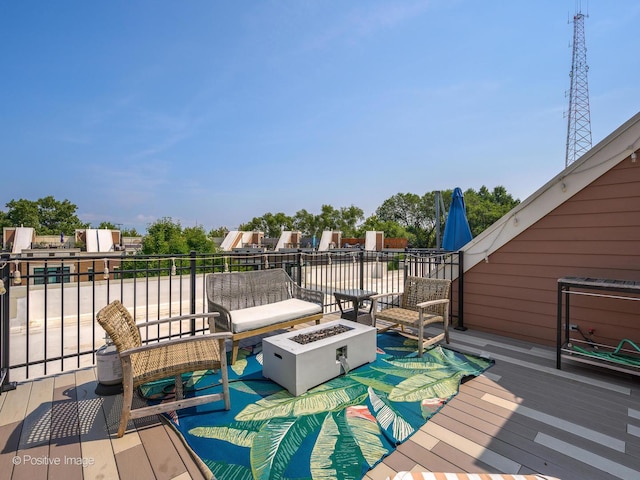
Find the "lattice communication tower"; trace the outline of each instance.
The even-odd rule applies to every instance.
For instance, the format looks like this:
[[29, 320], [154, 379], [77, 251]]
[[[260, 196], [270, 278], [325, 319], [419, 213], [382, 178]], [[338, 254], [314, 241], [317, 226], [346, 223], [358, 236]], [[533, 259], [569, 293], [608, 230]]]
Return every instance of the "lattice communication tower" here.
[[591, 149], [592, 143], [590, 120], [590, 111], [587, 74], [589, 69], [586, 60], [586, 48], [584, 26], [585, 15], [581, 13], [576, 13], [573, 18], [574, 23], [572, 65], [570, 76], [568, 123], [565, 167], [570, 164]]

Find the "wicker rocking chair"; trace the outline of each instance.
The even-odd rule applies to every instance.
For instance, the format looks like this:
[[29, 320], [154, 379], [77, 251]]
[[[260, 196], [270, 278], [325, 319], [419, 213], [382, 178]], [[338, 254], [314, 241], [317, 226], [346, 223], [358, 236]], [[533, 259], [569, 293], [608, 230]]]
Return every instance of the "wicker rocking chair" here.
[[[225, 332], [187, 337], [142, 345], [139, 328], [175, 321], [215, 316], [215, 313], [189, 315], [148, 322], [137, 326], [130, 313], [119, 301], [115, 300], [100, 310], [96, 318], [115, 344], [120, 357], [123, 373], [123, 404], [117, 436], [122, 437], [127, 429], [128, 420], [219, 400], [224, 400], [226, 410], [230, 410], [230, 405], [225, 340], [230, 338], [230, 334]], [[163, 403], [156, 405], [132, 409], [133, 393], [135, 388], [146, 383], [169, 377], [175, 377], [175, 401]], [[182, 374], [196, 371], [220, 368], [223, 392], [183, 399]]]
[[[392, 324], [377, 330], [384, 331], [400, 326], [403, 332], [406, 325], [417, 329], [418, 349], [418, 356], [422, 357], [424, 347], [434, 344], [444, 339], [449, 344], [449, 297], [451, 281], [447, 279], [442, 279], [415, 277], [407, 277], [405, 281], [404, 292], [379, 294], [372, 297], [372, 308], [373, 326], [376, 326], [377, 320], [383, 320]], [[436, 323], [443, 323], [443, 332], [424, 341], [424, 326]], [[399, 301], [387, 308], [383, 308], [380, 299], [386, 297], [399, 297]]]

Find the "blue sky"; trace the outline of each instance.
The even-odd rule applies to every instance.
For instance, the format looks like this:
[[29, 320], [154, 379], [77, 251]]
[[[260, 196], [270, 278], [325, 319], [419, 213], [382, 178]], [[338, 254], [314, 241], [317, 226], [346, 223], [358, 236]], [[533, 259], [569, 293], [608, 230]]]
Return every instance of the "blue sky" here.
[[[339, 208], [355, 205], [370, 216], [384, 200], [398, 193], [503, 186], [516, 198], [525, 199], [564, 168], [565, 155], [572, 24], [567, 22], [576, 10], [575, 0], [437, 0], [141, 1], [5, 1], [0, 4], [0, 54], [4, 65], [0, 77], [0, 142], [3, 182], [0, 191], [0, 210], [12, 199], [36, 200], [49, 195], [76, 203], [81, 220], [97, 225], [104, 220], [143, 232], [149, 223], [166, 216], [186, 226], [232, 227], [268, 212], [292, 215], [302, 209], [318, 214], [323, 203]], [[592, 133], [594, 145], [640, 110], [640, 3], [635, 0], [593, 0], [582, 3], [586, 35]]]

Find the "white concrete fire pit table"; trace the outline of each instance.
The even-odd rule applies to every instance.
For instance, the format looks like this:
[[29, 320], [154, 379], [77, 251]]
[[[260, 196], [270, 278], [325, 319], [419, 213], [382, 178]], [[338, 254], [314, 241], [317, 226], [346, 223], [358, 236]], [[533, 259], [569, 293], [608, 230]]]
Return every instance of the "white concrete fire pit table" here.
[[293, 395], [297, 396], [322, 383], [376, 359], [376, 328], [342, 319], [265, 338], [263, 342], [263, 376], [272, 380], [285, 388]]

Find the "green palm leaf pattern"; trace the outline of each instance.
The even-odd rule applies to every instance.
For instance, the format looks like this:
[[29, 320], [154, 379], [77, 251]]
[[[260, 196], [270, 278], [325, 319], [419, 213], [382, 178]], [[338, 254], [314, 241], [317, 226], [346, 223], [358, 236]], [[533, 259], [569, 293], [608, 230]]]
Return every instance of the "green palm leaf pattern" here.
[[[376, 422], [365, 407], [351, 407], [339, 412], [334, 412], [326, 417], [315, 444], [311, 457], [310, 466], [313, 479], [361, 479], [363, 465], [372, 465], [389, 452], [383, 447], [379, 438], [380, 430]], [[361, 408], [365, 409], [370, 419], [365, 415], [358, 415], [357, 410]], [[352, 414], [351, 410], [355, 408], [356, 412]]]
[[368, 420], [364, 418], [349, 415], [349, 411], [347, 409], [347, 421], [352, 432], [354, 432], [354, 437], [368, 465], [372, 466], [376, 463], [389, 452], [382, 444], [380, 438], [381, 432], [379, 426], [376, 421]]
[[413, 376], [425, 373], [435, 376], [439, 375], [445, 378], [450, 375], [451, 371], [447, 369], [438, 369], [434, 370], [422, 369], [412, 369], [399, 367], [385, 366], [377, 367], [371, 365], [371, 369], [382, 374], [394, 377], [396, 377], [391, 384], [393, 387], [397, 382], [397, 378], [412, 378]]
[[242, 376], [248, 364], [247, 357], [252, 353], [244, 348], [238, 350], [236, 362], [232, 365], [228, 363], [229, 366], [237, 376]]
[[465, 375], [476, 375], [480, 372], [485, 370], [493, 362], [489, 359], [475, 356], [473, 360], [469, 358], [464, 359], [451, 350], [442, 348], [440, 345], [434, 353], [434, 354], [448, 363], [465, 372]]
[[192, 374], [189, 378], [185, 383], [184, 388], [187, 389], [192, 388], [202, 379], [207, 377], [209, 370], [199, 370], [201, 371], [196, 371], [192, 373]]
[[217, 479], [232, 480], [243, 480], [252, 479], [252, 472], [248, 467], [232, 464], [228, 464], [224, 462], [217, 462], [205, 459], [204, 462]]
[[235, 420], [239, 421], [254, 420], [264, 420], [273, 418], [306, 415], [344, 408], [352, 404], [356, 404], [366, 397], [367, 386], [348, 380], [344, 377], [339, 377], [298, 397], [292, 396], [288, 391], [283, 390], [249, 405], [236, 415]]
[[258, 380], [243, 380], [241, 381], [233, 381], [229, 383], [230, 389], [236, 390], [245, 393], [261, 395], [262, 397], [274, 394], [282, 390], [282, 387], [272, 382], [266, 382]]
[[457, 393], [459, 387], [460, 379], [465, 375], [461, 372], [455, 372], [444, 378], [434, 378], [426, 374], [416, 375], [401, 382], [395, 387], [389, 395], [389, 400], [394, 401], [413, 402], [422, 400], [426, 398], [449, 398]]
[[308, 415], [296, 418], [275, 418], [266, 423], [254, 439], [250, 454], [250, 460], [253, 477], [260, 480], [275, 479], [282, 479], [289, 462], [307, 436], [318, 429], [326, 416], [332, 414], [326, 412], [313, 415]]
[[358, 373], [350, 374], [350, 378], [355, 381], [379, 391], [382, 391], [388, 394], [393, 389], [393, 385], [389, 383], [384, 381], [386, 374], [384, 371], [370, 371], [362, 374]]
[[434, 361], [425, 355], [423, 358], [413, 357], [394, 357], [385, 359], [385, 362], [389, 364], [403, 369], [414, 370], [427, 370], [431, 371], [442, 370], [450, 370], [451, 366]]
[[412, 346], [400, 346], [386, 347], [385, 350], [387, 352], [391, 351], [404, 352], [415, 352], [417, 343], [416, 341], [416, 345]]
[[189, 430], [189, 434], [199, 437], [222, 440], [235, 445], [243, 447], [251, 447], [254, 438], [257, 433], [264, 425], [266, 421], [258, 422], [234, 422], [226, 426], [206, 426], [196, 427]]
[[[376, 361], [339, 376], [296, 397], [277, 384], [260, 377], [263, 355], [260, 345], [241, 349], [236, 364], [230, 367], [238, 376], [231, 374], [230, 386], [234, 400], [231, 411], [221, 416], [218, 411], [201, 416], [201, 412], [185, 410], [179, 422], [173, 417], [174, 423], [216, 478], [226, 480], [273, 480], [348, 479], [359, 479], [399, 444], [405, 441], [459, 390], [459, 383], [464, 376], [481, 374], [494, 361], [435, 347], [425, 350], [423, 357], [417, 358], [416, 340], [384, 337], [378, 337], [385, 339]], [[184, 376], [187, 385], [199, 390], [201, 385], [220, 386], [212, 372], [196, 372], [190, 377]], [[158, 392], [165, 383], [152, 386]]]
[[[310, 462], [311, 475], [314, 480], [319, 479], [324, 479], [349, 478], [344, 476], [343, 468], [341, 463], [336, 461], [334, 457], [336, 453], [341, 451], [341, 446], [347, 439], [341, 436], [341, 432], [335, 417], [339, 414], [334, 414], [326, 416], [311, 455]], [[362, 456], [357, 454], [352, 441], [352, 445], [344, 452], [352, 457], [345, 463], [359, 465]], [[343, 415], [343, 410], [339, 415]]]
[[397, 442], [402, 442], [412, 434], [415, 432], [414, 427], [405, 420], [389, 403], [379, 396], [371, 389], [369, 389], [369, 399], [375, 411], [376, 419], [381, 426], [385, 429], [392, 427], [392, 435]]

